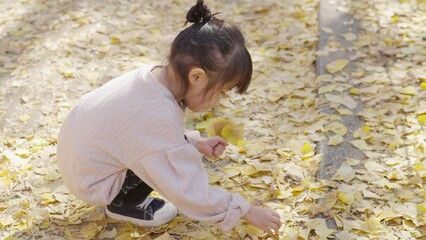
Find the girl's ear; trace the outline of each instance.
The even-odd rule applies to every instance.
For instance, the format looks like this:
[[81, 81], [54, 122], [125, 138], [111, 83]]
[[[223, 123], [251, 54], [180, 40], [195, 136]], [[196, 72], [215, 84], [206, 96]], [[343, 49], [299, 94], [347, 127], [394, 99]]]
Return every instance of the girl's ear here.
[[208, 77], [206, 73], [203, 69], [198, 67], [195, 67], [191, 69], [188, 76], [189, 81], [191, 85], [203, 85], [208, 81]]

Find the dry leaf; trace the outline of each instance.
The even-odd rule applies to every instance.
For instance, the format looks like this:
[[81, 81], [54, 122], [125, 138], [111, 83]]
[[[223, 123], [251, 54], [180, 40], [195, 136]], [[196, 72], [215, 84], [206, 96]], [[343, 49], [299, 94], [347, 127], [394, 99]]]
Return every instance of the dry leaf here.
[[348, 129], [342, 124], [338, 122], [334, 122], [330, 124], [326, 126], [325, 126], [324, 130], [327, 131], [331, 131], [338, 135], [342, 137], [346, 135], [348, 131]]
[[327, 145], [337, 146], [344, 142], [344, 138], [342, 136], [336, 135], [334, 135], [330, 137], [329, 138]]
[[367, 144], [364, 140], [354, 140], [350, 142], [352, 143], [351, 144], [355, 147], [362, 150], [369, 150], [369, 146]]
[[358, 103], [354, 99], [347, 95], [341, 95], [327, 94], [325, 95], [327, 99], [328, 100], [333, 103], [340, 104], [344, 105], [345, 106], [350, 109], [353, 109], [357, 107]]
[[155, 238], [155, 240], [175, 240], [175, 238], [170, 235], [170, 234], [166, 232], [167, 233], [165, 233], [159, 237]]
[[329, 73], [333, 74], [338, 72], [344, 69], [349, 62], [349, 60], [345, 59], [338, 59], [326, 65], [326, 68]]
[[244, 134], [244, 130], [243, 130], [242, 126], [229, 119], [221, 118], [211, 118], [206, 125], [206, 131], [209, 137], [218, 136], [219, 136], [236, 146], [241, 146], [245, 145], [245, 141], [242, 139]]
[[[424, 180], [426, 173], [424, 126], [426, 122], [425, 88], [426, 84], [424, 33], [424, 13], [426, 6], [425, 0], [374, 1], [360, 0], [353, 4], [334, 0], [333, 7], [354, 17], [344, 21], [345, 34], [333, 33], [334, 25], [324, 28], [318, 22], [319, 1], [266, 1], [249, 1], [224, 8], [222, 1], [208, 1], [208, 7], [236, 23], [250, 43], [250, 51], [254, 64], [252, 81], [246, 95], [227, 92], [213, 112], [188, 114], [188, 127], [205, 130], [215, 116], [244, 122], [249, 143], [243, 147], [228, 146], [222, 162], [205, 163], [211, 183], [231, 192], [239, 193], [249, 200], [260, 198], [265, 206], [279, 212], [283, 224], [281, 236], [286, 239], [417, 239], [424, 236], [425, 214]], [[182, 12], [190, 7], [186, 1], [173, 1], [173, 9], [168, 1], [76, 1], [72, 2], [39, 0], [35, 1], [0, 1], [0, 8], [5, 9], [0, 16], [2, 39], [0, 46], [0, 75], [4, 78], [0, 85], [0, 117], [2, 130], [0, 136], [0, 239], [10, 240], [27, 237], [24, 233], [29, 228], [33, 238], [56, 239], [61, 232], [65, 238], [86, 239], [154, 239], [160, 236], [181, 239], [248, 239], [274, 238], [242, 222], [225, 235], [215, 228], [179, 215], [174, 220], [155, 229], [143, 228], [105, 218], [104, 213], [77, 199], [62, 184], [61, 174], [57, 171], [56, 140], [62, 122], [80, 97], [117, 76], [146, 64], [160, 64], [169, 53], [170, 43], [182, 24]], [[344, 127], [326, 126], [350, 115], [360, 118], [364, 125], [354, 132], [353, 144], [366, 158], [345, 160], [332, 179], [319, 179], [317, 173], [325, 155], [314, 146], [323, 144], [340, 145], [346, 135]], [[334, 58], [344, 52], [351, 56], [329, 63], [326, 68], [329, 74], [317, 76], [313, 65], [320, 56]], [[234, 127], [224, 124], [215, 133], [236, 140]], [[317, 51], [319, 27], [330, 37], [326, 47]], [[328, 229], [319, 213], [336, 220], [337, 230]], [[349, 60], [354, 64], [354, 71], [348, 70]], [[352, 33], [356, 21], [359, 31]]]

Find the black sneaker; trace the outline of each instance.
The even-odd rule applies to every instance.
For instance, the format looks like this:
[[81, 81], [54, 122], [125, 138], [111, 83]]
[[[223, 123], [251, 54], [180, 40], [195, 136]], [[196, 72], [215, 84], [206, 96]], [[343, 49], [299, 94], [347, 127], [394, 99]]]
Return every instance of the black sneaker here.
[[128, 204], [123, 202], [119, 205], [111, 204], [107, 206], [106, 211], [107, 216], [117, 220], [125, 221], [129, 221], [137, 225], [147, 227], [154, 227], [159, 226], [168, 222], [174, 218], [177, 214], [177, 209], [173, 204], [169, 202], [165, 202], [164, 200], [148, 196], [143, 202], [137, 205]]

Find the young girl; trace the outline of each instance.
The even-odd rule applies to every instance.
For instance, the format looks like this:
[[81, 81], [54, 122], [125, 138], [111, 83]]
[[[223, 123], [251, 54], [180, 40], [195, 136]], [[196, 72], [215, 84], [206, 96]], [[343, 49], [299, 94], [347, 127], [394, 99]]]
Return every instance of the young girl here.
[[[252, 64], [250, 55], [245, 46], [245, 39], [237, 27], [213, 16], [202, 0], [198, 0], [196, 5], [191, 8], [186, 18], [192, 25], [181, 32], [173, 42], [167, 66], [147, 66], [134, 70], [119, 77], [83, 97], [70, 112], [64, 123], [59, 136], [57, 154], [64, 181], [71, 192], [81, 199], [92, 204], [106, 206], [106, 212], [109, 217], [120, 220], [130, 221], [138, 225], [152, 227], [167, 223], [177, 215], [177, 209], [188, 217], [200, 221], [216, 223], [218, 227], [226, 231], [234, 227], [241, 218], [270, 234], [272, 229], [277, 232], [280, 226], [280, 218], [276, 212], [256, 206], [252, 206], [239, 194], [231, 193], [209, 186], [208, 176], [204, 168], [200, 153], [210, 157], [218, 157], [223, 153], [228, 143], [220, 137], [208, 138], [201, 138], [198, 132], [184, 133], [183, 127], [185, 106], [194, 111], [206, 110], [217, 104], [222, 92], [234, 89], [239, 93], [244, 93], [249, 85], [252, 72]], [[148, 196], [154, 189], [170, 202]]]

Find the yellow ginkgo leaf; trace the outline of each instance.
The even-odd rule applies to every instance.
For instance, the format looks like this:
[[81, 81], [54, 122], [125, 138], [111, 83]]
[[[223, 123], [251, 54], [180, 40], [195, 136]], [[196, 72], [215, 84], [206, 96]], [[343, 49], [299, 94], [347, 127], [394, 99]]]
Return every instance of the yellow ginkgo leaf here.
[[108, 231], [108, 230], [105, 231], [101, 233], [100, 237], [104, 239], [107, 238], [109, 238], [114, 239], [117, 235], [117, 230], [118, 229], [114, 228], [113, 229]]
[[355, 234], [348, 231], [342, 231], [335, 234], [335, 236], [339, 239], [353, 240], [357, 239], [358, 235]]
[[353, 168], [345, 162], [341, 164], [341, 165], [332, 178], [332, 179], [337, 180], [348, 181], [352, 180], [355, 176], [355, 172]]
[[344, 37], [346, 41], [353, 41], [357, 39], [357, 35], [353, 33], [349, 32], [350, 33], [342, 34], [342, 37]]
[[261, 230], [260, 229], [255, 227], [251, 225], [247, 225], [246, 227], [245, 225], [245, 230], [248, 236], [255, 237], [253, 236], [260, 237], [264, 235], [266, 234]]
[[129, 232], [124, 232], [120, 234], [113, 239], [116, 240], [123, 240], [132, 239], [131, 234], [133, 233]]
[[247, 141], [240, 139], [238, 139], [237, 144], [238, 147], [242, 147], [246, 145], [247, 145]]
[[350, 91], [351, 94], [355, 95], [359, 95], [360, 94], [358, 90], [359, 89], [353, 88], [351, 88]]
[[210, 119], [215, 117], [215, 114], [211, 112], [209, 112], [205, 114], [204, 113], [203, 118], [205, 120]]
[[328, 239], [328, 237], [336, 231], [336, 230], [328, 228], [325, 220], [323, 219], [318, 219], [318, 218], [306, 223], [307, 227], [311, 229], [315, 230], [315, 232], [320, 238], [321, 239]]
[[247, 176], [253, 175], [257, 173], [258, 172], [256, 168], [254, 166], [250, 165], [238, 165], [240, 166], [235, 166], [234, 168], [239, 171], [242, 175]]
[[280, 88], [272, 88], [269, 93], [267, 99], [271, 101], [271, 102], [275, 102], [281, 99], [285, 94], [285, 92]]
[[328, 145], [336, 146], [341, 144], [341, 142], [342, 144], [344, 140], [342, 136], [338, 135], [334, 135], [334, 136], [329, 137], [329, 140], [327, 144]]
[[315, 154], [315, 152], [311, 151], [313, 152], [310, 152], [301, 156], [302, 159], [305, 160], [312, 158]]
[[111, 44], [116, 45], [121, 43], [121, 40], [117, 37], [112, 37], [111, 40]]
[[8, 187], [12, 182], [12, 181], [9, 177], [3, 176], [1, 177], [0, 178], [0, 188], [3, 189], [7, 189]]
[[417, 172], [426, 170], [426, 169], [423, 163], [419, 161], [417, 161], [413, 166], [413, 170]]
[[218, 136], [220, 136], [223, 128], [227, 125], [233, 124], [232, 123], [231, 121], [224, 118], [213, 118], [209, 120], [206, 125], [206, 131], [209, 137]]
[[31, 153], [29, 150], [20, 148], [18, 148], [14, 151], [15, 155], [19, 156], [23, 158], [27, 158]]
[[351, 144], [355, 147], [362, 150], [368, 150], [369, 148], [367, 144], [364, 140], [354, 140], [350, 142], [352, 143]]
[[208, 125], [209, 125], [209, 121], [207, 119], [206, 121], [198, 122], [200, 123], [196, 124], [195, 129], [198, 130], [205, 130]]
[[232, 127], [233, 126], [227, 125], [222, 129], [221, 134], [221, 136], [225, 139], [231, 143], [235, 145], [238, 145], [238, 136], [237, 136], [232, 132], [234, 131]]
[[19, 117], [20, 118], [18, 119], [22, 122], [26, 122], [32, 117], [30, 115], [26, 114], [22, 115]]
[[358, 103], [357, 101], [356, 101], [351, 97], [347, 95], [340, 95], [330, 94], [326, 94], [325, 96], [327, 100], [328, 100], [333, 103], [340, 104], [341, 104], [349, 108], [349, 109], [353, 109], [357, 107]]
[[385, 219], [388, 220], [401, 217], [401, 214], [396, 213], [393, 211], [389, 209], [383, 209], [383, 210], [380, 214], [379, 216], [378, 214], [378, 219], [381, 221]]
[[364, 76], [365, 74], [365, 70], [363, 69], [358, 69], [354, 72], [352, 72], [352, 77], [360, 78]]
[[426, 214], [426, 203], [419, 203], [417, 206], [417, 208], [419, 212], [424, 214], [425, 212]]
[[426, 82], [422, 82], [420, 85], [420, 86], [422, 90], [426, 90]]
[[371, 130], [370, 126], [366, 125], [361, 128], [361, 129], [364, 133], [368, 133], [367, 134], [371, 132]]
[[347, 192], [339, 192], [337, 195], [338, 199], [342, 202], [348, 205], [352, 205], [350, 204], [354, 203], [355, 199], [355, 193], [353, 192], [345, 193]]
[[168, 232], [165, 232], [164, 234], [154, 239], [157, 240], [175, 240], [175, 238], [171, 236]]
[[102, 228], [103, 227], [99, 226], [95, 223], [90, 223], [81, 229], [81, 234], [82, 234], [88, 239], [90, 239], [94, 237]]
[[10, 225], [12, 225], [15, 221], [13, 217], [11, 216], [13, 215], [7, 215], [0, 217], [0, 226], [3, 227]]
[[242, 126], [229, 119], [221, 118], [212, 118], [208, 120], [208, 122], [205, 128], [207, 133], [209, 137], [218, 136], [222, 137], [223, 138], [232, 144], [236, 146], [240, 146], [244, 145], [244, 142], [242, 142], [244, 133]]
[[325, 85], [319, 88], [318, 90], [318, 94], [322, 94], [330, 92], [332, 92], [340, 85], [336, 84], [328, 84], [330, 85]]
[[380, 219], [376, 217], [372, 217], [368, 219], [365, 223], [367, 228], [370, 232], [374, 232], [379, 230], [383, 228], [383, 226], [380, 222]]
[[409, 87], [405, 87], [399, 90], [399, 94], [400, 93], [404, 95], [408, 95], [413, 96], [417, 95], [417, 90], [416, 88], [412, 86], [407, 86]]
[[307, 144], [304, 144], [301, 150], [302, 153], [305, 154], [312, 152], [313, 149], [312, 148], [310, 144], [309, 143], [305, 143]]
[[417, 116], [418, 122], [422, 125], [424, 125], [426, 122], [426, 114], [422, 114]]
[[343, 137], [344, 136], [347, 134], [348, 130], [342, 123], [337, 122], [333, 122], [325, 127], [325, 131], [331, 131], [338, 135]]
[[338, 59], [326, 65], [326, 68], [329, 73], [333, 74], [338, 72], [345, 68], [346, 66], [349, 62], [349, 60], [345, 59]]

